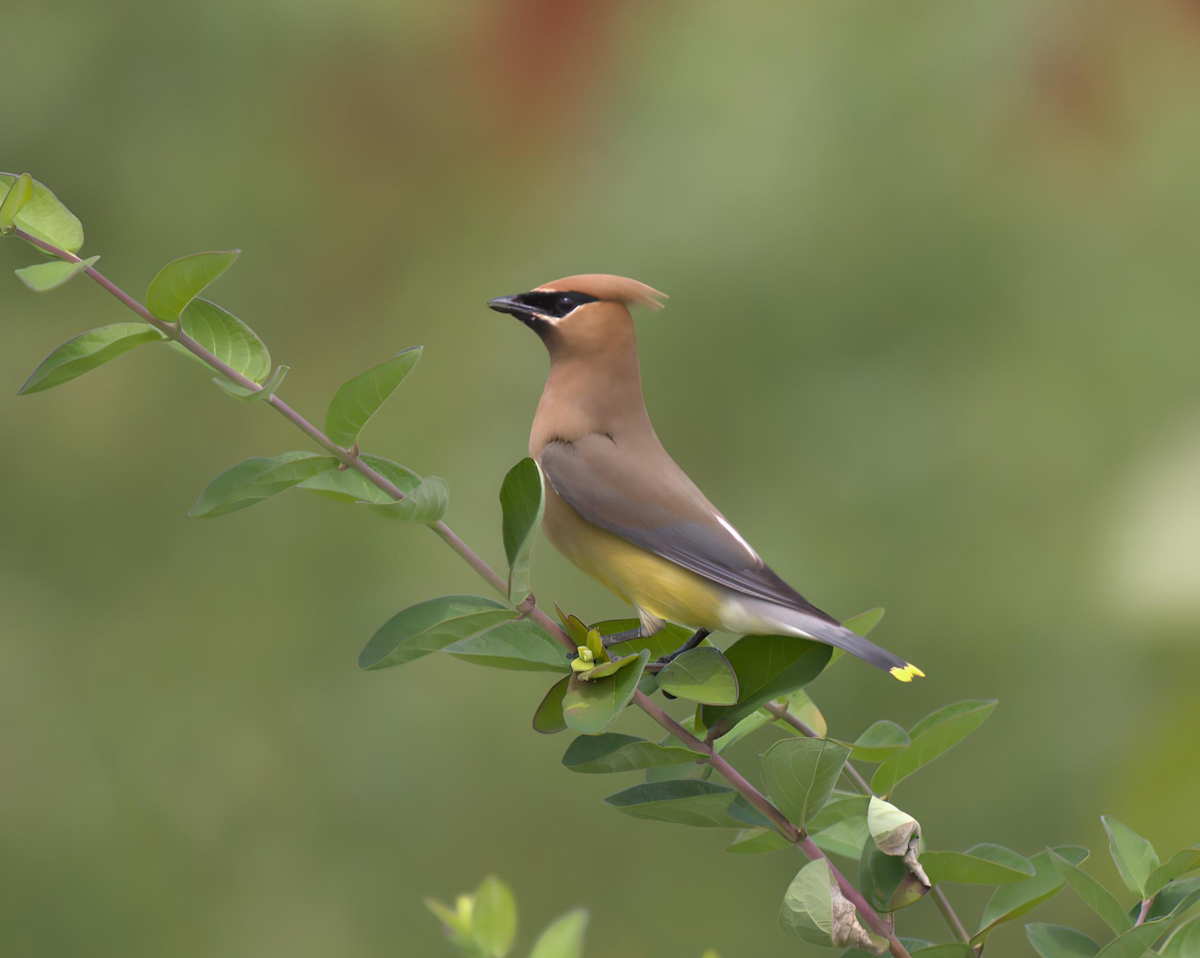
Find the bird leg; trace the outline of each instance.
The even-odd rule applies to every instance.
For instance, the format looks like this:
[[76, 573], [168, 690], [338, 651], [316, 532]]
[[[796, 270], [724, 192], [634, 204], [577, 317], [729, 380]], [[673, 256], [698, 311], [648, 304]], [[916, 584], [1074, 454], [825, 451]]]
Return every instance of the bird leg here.
[[658, 659], [655, 664], [660, 665], [664, 665], [668, 664], [680, 655], [697, 647], [707, 636], [711, 634], [711, 630], [703, 628], [699, 628], [686, 642], [673, 652]]
[[646, 637], [643, 632], [642, 627], [637, 628], [610, 634], [602, 639], [603, 646], [607, 649], [614, 645]]

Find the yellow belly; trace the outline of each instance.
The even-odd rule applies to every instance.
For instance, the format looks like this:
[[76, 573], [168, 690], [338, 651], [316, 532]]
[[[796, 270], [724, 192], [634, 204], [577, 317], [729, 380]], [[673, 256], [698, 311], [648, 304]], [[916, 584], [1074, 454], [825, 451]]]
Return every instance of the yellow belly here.
[[624, 600], [659, 618], [686, 625], [714, 630], [720, 628], [722, 599], [718, 587], [701, 576], [630, 543], [584, 519], [549, 488], [543, 528], [553, 545], [580, 569], [600, 582]]

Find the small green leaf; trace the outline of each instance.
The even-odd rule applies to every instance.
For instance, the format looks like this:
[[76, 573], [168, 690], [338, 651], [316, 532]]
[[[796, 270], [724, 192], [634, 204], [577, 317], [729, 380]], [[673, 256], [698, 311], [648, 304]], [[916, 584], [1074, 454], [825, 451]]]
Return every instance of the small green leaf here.
[[1141, 958], [1157, 939], [1165, 933], [1169, 922], [1164, 921], [1148, 922], [1133, 928], [1109, 942], [1099, 952], [1096, 958]]
[[1147, 897], [1154, 896], [1169, 883], [1179, 877], [1200, 867], [1200, 847], [1190, 847], [1182, 850], [1173, 855], [1169, 861], [1154, 870], [1151, 874], [1146, 883], [1145, 893]]
[[75, 262], [58, 259], [15, 270], [16, 274], [27, 287], [35, 292], [45, 292], [59, 288], [81, 273], [92, 266], [100, 259], [99, 255]]
[[847, 760], [850, 749], [825, 739], [794, 738], [779, 741], [772, 745], [763, 756], [761, 763], [764, 782], [772, 800], [789, 819], [803, 828], [828, 800]]
[[240, 249], [227, 251], [205, 252], [184, 256], [173, 260], [164, 266], [152, 281], [148, 289], [146, 300], [147, 309], [157, 318], [172, 322], [177, 321], [185, 308], [208, 286], [227, 270], [240, 255]]
[[569, 686], [569, 676], [565, 676], [553, 685], [546, 693], [535, 712], [532, 725], [535, 731], [541, 734], [553, 734], [566, 730], [567, 727], [563, 713], [563, 700]]
[[793, 637], [752, 635], [741, 638], [725, 652], [725, 657], [733, 668], [738, 681], [739, 695], [737, 704], [732, 706], [703, 706], [702, 717], [705, 726], [721, 735], [730, 730], [738, 722], [772, 700], [788, 694], [806, 685], [820, 674], [830, 660], [831, 648], [827, 645]]
[[884, 616], [886, 610], [880, 606], [858, 614], [843, 621], [842, 626], [861, 636], [865, 637], [877, 626]]
[[1002, 846], [983, 842], [963, 852], [950, 851], [946, 852], [928, 851], [921, 853], [920, 860], [932, 883], [1002, 884], [1023, 880], [1034, 875], [1034, 867], [1026, 858]]
[[362, 502], [373, 510], [389, 518], [431, 524], [435, 524], [443, 519], [448, 509], [449, 489], [445, 480], [435, 476], [429, 476], [424, 478], [403, 500], [380, 503], [373, 498]]
[[[33, 180], [33, 197], [20, 207], [15, 216], [15, 225], [35, 237], [72, 253], [77, 253], [82, 246], [84, 239], [83, 230], [79, 220], [60, 202], [53, 192], [38, 181]], [[0, 190], [7, 193], [20, 177], [13, 174], [0, 174]], [[46, 256], [45, 251], [38, 248]]]
[[637, 818], [702, 827], [725, 827], [740, 828], [742, 823], [730, 814], [730, 808], [737, 793], [730, 787], [693, 779], [677, 779], [668, 781], [643, 783], [605, 798], [605, 803], [623, 813]]
[[[304, 482], [298, 488], [310, 491], [332, 500], [357, 504], [369, 503], [385, 505], [395, 501], [390, 495], [369, 481], [360, 473], [352, 468], [322, 474]], [[362, 461], [395, 485], [407, 495], [417, 488], [421, 481], [420, 477], [405, 466], [377, 456], [362, 454]], [[394, 516], [384, 510], [378, 513], [389, 518], [402, 519], [398, 514]]]
[[784, 848], [791, 847], [792, 843], [777, 831], [770, 828], [747, 828], [740, 831], [732, 844], [727, 847], [724, 851], [735, 854], [761, 854], [776, 851]]
[[1041, 958], [1094, 958], [1099, 951], [1099, 945], [1091, 939], [1079, 932], [1067, 927], [1044, 923], [1032, 923], [1026, 926], [1026, 932], [1031, 945]]
[[855, 908], [841, 894], [826, 860], [818, 859], [807, 863], [796, 875], [785, 894], [780, 911], [780, 922], [782, 927], [795, 933], [805, 940], [818, 945], [843, 947], [849, 945], [867, 948], [872, 954], [879, 954], [883, 945], [882, 939], [873, 939], [858, 922]]
[[[1200, 877], [1186, 879], [1182, 879], [1169, 883], [1156, 895], [1146, 916], [1147, 922], [1163, 918], [1173, 918], [1181, 915], [1194, 904], [1200, 900]], [[1133, 905], [1129, 916], [1132, 922], [1140, 911], [1140, 903]]]
[[12, 232], [15, 227], [15, 218], [33, 197], [34, 193], [34, 183], [28, 173], [23, 173], [12, 181], [6, 190], [3, 200], [0, 204], [0, 234], [6, 235]]
[[1130, 890], [1143, 899], [1148, 897], [1146, 890], [1150, 877], [1160, 866], [1158, 857], [1151, 843], [1134, 832], [1112, 816], [1102, 816], [1102, 822], [1108, 835], [1110, 852], [1122, 879]]
[[1162, 958], [1197, 958], [1200, 954], [1200, 915], [1180, 925], [1172, 931], [1159, 952]]
[[866, 820], [864, 816], [847, 818], [819, 830], [814, 830], [811, 837], [821, 850], [828, 854], [841, 856], [855, 862], [860, 860], [865, 845], [870, 841], [870, 837]]
[[781, 906], [780, 917], [781, 926], [809, 942], [827, 947], [832, 944], [832, 881], [828, 862], [818, 859], [807, 864], [797, 873], [786, 892]]
[[350, 450], [357, 442], [360, 434], [366, 424], [398, 387], [420, 358], [423, 347], [415, 346], [406, 349], [344, 383], [336, 392], [327, 410], [325, 433], [335, 443]]
[[[261, 383], [271, 374], [272, 366], [269, 351], [252, 329], [234, 315], [207, 300], [195, 298], [183, 309], [180, 320], [183, 332], [235, 371], [257, 383]], [[172, 344], [189, 356], [193, 355], [180, 344]]]
[[74, 337], [54, 350], [34, 371], [19, 391], [19, 395], [30, 394], [58, 386], [98, 367], [137, 346], [145, 343], [162, 341], [166, 338], [155, 329], [143, 323], [119, 323], [90, 330]]
[[502, 510], [502, 537], [509, 566], [508, 591], [510, 601], [519, 605], [531, 592], [530, 565], [533, 543], [544, 512], [544, 484], [540, 468], [536, 461], [528, 457], [516, 464], [506, 475], [500, 491], [500, 502]]
[[1079, 895], [1109, 926], [1118, 935], [1128, 930], [1133, 923], [1115, 897], [1099, 882], [1076, 865], [1050, 851], [1051, 860], [1063, 878]]
[[262, 401], [270, 399], [279, 388], [290, 369], [288, 365], [280, 365], [262, 385], [262, 389], [252, 390], [242, 386], [223, 376], [214, 377], [213, 382], [230, 396], [243, 401]]
[[998, 886], [985, 908], [980, 924], [980, 930], [970, 939], [973, 945], [982, 941], [1000, 924], [1022, 917], [1034, 908], [1057, 894], [1065, 883], [1050, 857], [1052, 851], [1076, 866], [1088, 857], [1087, 849], [1077, 846], [1062, 846], [1040, 853], [1029, 860], [1035, 871], [1034, 876], [1015, 882]]
[[488, 598], [468, 595], [450, 595], [429, 600], [407, 608], [396, 614], [377, 631], [361, 652], [358, 662], [360, 668], [374, 670], [406, 664], [498, 623], [514, 618], [515, 612]]
[[474, 903], [470, 896], [462, 895], [457, 900], [458, 909], [454, 910], [431, 898], [424, 899], [424, 904], [443, 924], [445, 932], [452, 944], [469, 954], [477, 955], [478, 946], [471, 929], [471, 913]]
[[910, 745], [888, 759], [876, 769], [871, 781], [872, 790], [881, 795], [887, 795], [903, 780], [925, 765], [931, 762], [967, 737], [985, 721], [996, 705], [995, 699], [957, 703], [938, 710], [921, 720], [909, 730]]
[[515, 899], [509, 887], [494, 877], [488, 876], [476, 891], [472, 919], [474, 936], [487, 958], [505, 958], [514, 943], [517, 929], [517, 912]]
[[445, 648], [446, 652], [463, 661], [478, 665], [513, 671], [552, 672], [563, 673], [569, 671], [567, 651], [537, 624], [527, 619], [513, 619], [501, 622]]
[[567, 914], [557, 920], [542, 933], [528, 958], [582, 958], [584, 935], [589, 916], [587, 910], [579, 909]]
[[593, 658], [593, 662], [599, 661], [599, 664], [595, 664], [592, 668], [585, 670], [580, 670], [579, 678], [583, 681], [590, 682], [609, 676], [626, 667], [635, 664], [638, 660], [638, 654], [633, 654], [616, 658], [608, 657], [608, 661], [601, 661]]
[[704, 754], [679, 746], [664, 746], [633, 736], [616, 733], [604, 733], [596, 736], [580, 736], [573, 741], [562, 758], [562, 764], [572, 771], [584, 773], [615, 773], [693, 762], [705, 758]]
[[879, 720], [867, 728], [854, 743], [842, 742], [852, 747], [852, 759], [870, 762], [882, 762], [902, 750], [910, 744], [909, 735], [900, 725], [888, 720]]
[[717, 648], [696, 648], [681, 654], [656, 674], [658, 687], [680, 698], [708, 705], [719, 706], [735, 705], [738, 697], [737, 679], [732, 667]]
[[929, 887], [910, 871], [903, 859], [880, 850], [874, 842], [868, 842], [863, 847], [859, 863], [858, 888], [871, 906], [880, 912], [893, 912], [916, 903], [928, 892]]
[[293, 451], [272, 458], [254, 457], [237, 464], [219, 475], [210, 482], [189, 512], [189, 516], [197, 518], [213, 518], [243, 509], [282, 492], [322, 472], [336, 469], [338, 461], [332, 457], [304, 451]]
[[583, 681], [576, 673], [571, 675], [568, 688], [563, 701], [563, 714], [568, 727], [585, 734], [597, 734], [605, 730], [632, 698], [649, 657], [649, 652], [643, 649], [636, 664], [619, 671], [614, 675], [594, 681]]

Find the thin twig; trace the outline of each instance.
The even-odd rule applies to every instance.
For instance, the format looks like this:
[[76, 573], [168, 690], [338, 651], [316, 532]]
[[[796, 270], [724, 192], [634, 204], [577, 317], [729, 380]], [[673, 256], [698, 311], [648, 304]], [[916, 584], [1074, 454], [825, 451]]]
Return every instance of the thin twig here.
[[[948, 927], [963, 943], [969, 943], [970, 936], [942, 889], [935, 884], [930, 890], [931, 896]], [[811, 738], [822, 738], [819, 734], [785, 706], [772, 702], [767, 704], [766, 709], [777, 718], [786, 722], [804, 735]], [[875, 794], [867, 781], [848, 760], [843, 768], [843, 772], [861, 794], [869, 796]]]
[[[632, 700], [662, 727], [692, 748], [705, 754], [707, 762], [811, 859], [825, 859], [843, 894], [856, 907], [873, 930], [887, 939], [893, 958], [912, 958], [891, 929], [816, 845], [758, 790], [709, 745], [697, 739], [639, 690]], [[218, 372], [249, 391], [260, 392], [263, 387], [226, 364], [183, 331], [180, 325], [157, 318], [144, 306], [93, 267], [88, 267], [85, 272], [94, 281], [139, 316]], [[355, 451], [343, 449], [275, 394], [265, 400], [316, 443], [396, 500], [405, 499], [404, 492], [365, 463]], [[507, 581], [493, 569], [444, 522], [440, 521], [429, 527], [499, 593], [507, 595]], [[528, 614], [567, 649], [574, 652], [577, 646], [544, 611], [534, 605]], [[80, 258], [17, 228], [13, 234], [72, 264], [80, 262]]]

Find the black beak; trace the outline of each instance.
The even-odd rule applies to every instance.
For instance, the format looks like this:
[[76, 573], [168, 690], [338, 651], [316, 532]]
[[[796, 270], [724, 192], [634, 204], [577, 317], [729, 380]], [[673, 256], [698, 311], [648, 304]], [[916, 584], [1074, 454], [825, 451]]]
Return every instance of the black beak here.
[[534, 311], [521, 302], [521, 295], [498, 297], [490, 300], [487, 304], [490, 309], [515, 316], [527, 322], [531, 317]]

